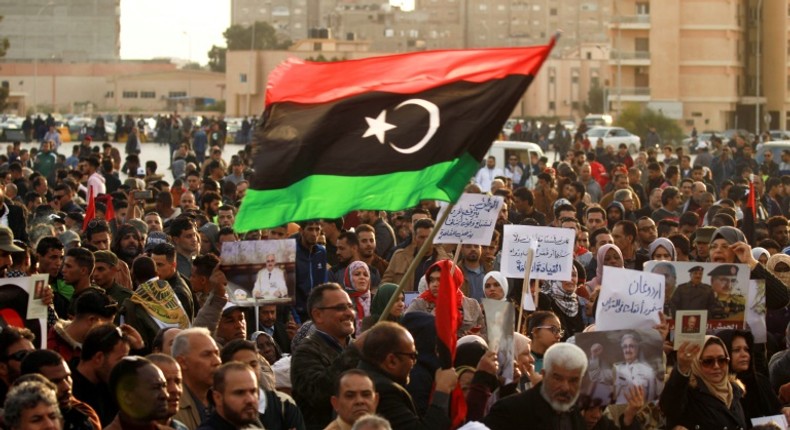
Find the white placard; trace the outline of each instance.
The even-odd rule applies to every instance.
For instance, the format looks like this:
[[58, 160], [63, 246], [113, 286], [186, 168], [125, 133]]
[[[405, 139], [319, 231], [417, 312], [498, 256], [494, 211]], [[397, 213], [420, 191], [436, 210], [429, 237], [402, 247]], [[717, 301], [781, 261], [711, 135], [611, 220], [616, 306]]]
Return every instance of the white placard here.
[[461, 243], [468, 244], [476, 244], [486, 246], [490, 245], [497, 218], [503, 205], [503, 196], [491, 196], [483, 194], [470, 194], [464, 193], [455, 205], [434, 239], [434, 243], [441, 244], [457, 244]]
[[773, 416], [761, 417], [750, 419], [753, 426], [765, 425], [770, 424], [776, 424], [780, 429], [784, 430], [788, 430], [788, 424], [785, 415], [777, 415]]
[[486, 318], [487, 336], [489, 350], [497, 352], [499, 365], [498, 376], [502, 377], [507, 383], [512, 382], [513, 378], [514, 346], [513, 331], [512, 329], [515, 325], [515, 309], [509, 301], [503, 301], [484, 298], [482, 303]]
[[745, 311], [745, 323], [747, 327], [753, 334], [755, 343], [767, 343], [766, 313], [765, 280], [750, 280], [749, 283], [747, 298], [747, 303]]
[[649, 329], [660, 323], [659, 312], [663, 312], [665, 289], [665, 276], [628, 269], [604, 266], [601, 288], [596, 309], [596, 331], [635, 329]]
[[684, 342], [697, 345], [702, 349], [704, 345], [707, 324], [708, 310], [683, 310], [676, 312], [674, 331], [674, 338], [673, 349], [677, 351]]
[[47, 348], [47, 306], [43, 304], [42, 299], [47, 287], [48, 275], [44, 274], [30, 277], [2, 278], [0, 285], [0, 327], [7, 324], [17, 327], [24, 327], [30, 329], [33, 333], [39, 348], [43, 349]]
[[523, 278], [528, 251], [532, 243], [537, 242], [537, 248], [530, 273], [530, 279], [570, 281], [573, 264], [573, 255], [575, 239], [575, 230], [568, 228], [515, 225], [505, 225], [502, 253], [501, 270], [506, 277]]

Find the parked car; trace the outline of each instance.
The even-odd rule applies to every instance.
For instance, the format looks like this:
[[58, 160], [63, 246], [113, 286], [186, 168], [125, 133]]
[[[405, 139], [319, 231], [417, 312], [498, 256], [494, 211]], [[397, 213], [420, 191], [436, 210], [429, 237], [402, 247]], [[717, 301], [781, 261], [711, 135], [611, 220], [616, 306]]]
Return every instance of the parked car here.
[[641, 143], [640, 137], [633, 134], [621, 127], [593, 127], [587, 131], [588, 138], [593, 146], [596, 145], [597, 141], [599, 138], [603, 139], [604, 145], [606, 147], [611, 146], [617, 149], [619, 145], [625, 143], [628, 147], [630, 152], [635, 152], [639, 150]]

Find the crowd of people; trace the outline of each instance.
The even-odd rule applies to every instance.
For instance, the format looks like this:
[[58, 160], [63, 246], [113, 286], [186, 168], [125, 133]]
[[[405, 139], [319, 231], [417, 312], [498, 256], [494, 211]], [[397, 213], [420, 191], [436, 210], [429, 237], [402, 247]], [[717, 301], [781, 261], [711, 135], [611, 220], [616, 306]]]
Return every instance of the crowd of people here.
[[[752, 428], [751, 418], [790, 414], [790, 309], [790, 233], [790, 176], [780, 176], [776, 162], [754, 160], [754, 144], [740, 137], [698, 145], [696, 158], [670, 147], [630, 155], [628, 148], [572, 147], [557, 162], [528, 167], [514, 153], [490, 181], [471, 180], [465, 192], [501, 195], [505, 202], [489, 245], [433, 245], [430, 240], [440, 210], [433, 200], [399, 211], [359, 210], [339, 219], [308, 220], [263, 230], [235, 232], [234, 220], [254, 173], [249, 145], [235, 153], [211, 136], [222, 124], [208, 120], [163, 142], [171, 144], [172, 181], [165, 180], [157, 162], [139, 163], [146, 144], [127, 145], [125, 160], [111, 143], [99, 146], [89, 137], [70, 146], [46, 138], [34, 155], [13, 143], [0, 161], [0, 276], [11, 279], [47, 273], [49, 286], [39, 293], [48, 315], [40, 328], [15, 326], [9, 312], [0, 311], [0, 396], [4, 428], [12, 429], [296, 429], [447, 429], [459, 427], [501, 429], [721, 429]], [[718, 296], [701, 286], [702, 266], [690, 268], [690, 282], [676, 287], [654, 331], [665, 342], [659, 372], [637, 361], [642, 344], [636, 334], [621, 337], [624, 360], [606, 369], [574, 343], [576, 335], [595, 330], [596, 302], [602, 288], [604, 265], [638, 270], [655, 261], [715, 262], [727, 272], [747, 265], [751, 279], [765, 279], [767, 343], [756, 343], [750, 330], [732, 329], [709, 334], [702, 345], [685, 343], [673, 351], [671, 319], [681, 307], [709, 310], [709, 317], [740, 310], [741, 301]], [[223, 245], [228, 242], [294, 239], [296, 252], [292, 301], [249, 308], [235, 301], [223, 268]], [[501, 274], [503, 228], [507, 223], [575, 229], [573, 266], [570, 281], [532, 281], [529, 285]], [[502, 363], [488, 344], [489, 327], [481, 300], [505, 301], [520, 309], [524, 288], [534, 293], [536, 308], [505, 330], [513, 332], [514, 363]], [[440, 360], [437, 327], [443, 282], [451, 282], [458, 307], [457, 349], [451, 366]], [[618, 380], [613, 404], [603, 404], [581, 394], [583, 381], [600, 377]], [[287, 282], [273, 255], [266, 254], [250, 295], [264, 298], [274, 278]], [[182, 130], [184, 123], [173, 115], [169, 128]], [[497, 160], [490, 158], [481, 169], [492, 169]], [[421, 246], [428, 252], [415, 262]]]

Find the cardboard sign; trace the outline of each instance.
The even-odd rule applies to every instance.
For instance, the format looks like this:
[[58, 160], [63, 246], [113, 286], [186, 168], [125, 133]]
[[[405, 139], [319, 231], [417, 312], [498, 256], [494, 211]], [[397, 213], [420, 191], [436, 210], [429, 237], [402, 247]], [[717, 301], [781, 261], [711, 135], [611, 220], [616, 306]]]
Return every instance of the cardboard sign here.
[[222, 247], [222, 269], [225, 273], [228, 280], [228, 286], [230, 301], [240, 306], [256, 306], [269, 303], [290, 303], [294, 297], [295, 279], [296, 243], [295, 239], [225, 242]]
[[704, 345], [707, 323], [707, 310], [685, 310], [676, 312], [676, 323], [674, 329], [674, 340], [673, 349], [677, 351], [684, 342], [699, 345], [701, 349]]
[[765, 301], [765, 280], [750, 280], [749, 285], [745, 315], [745, 325], [752, 333], [756, 343], [767, 343], [766, 311], [767, 311]]
[[499, 367], [499, 376], [503, 377], [507, 383], [512, 382], [513, 378], [513, 364], [515, 358], [513, 328], [515, 325], [515, 309], [509, 301], [495, 300], [484, 298], [482, 302], [486, 318], [487, 335], [489, 350], [497, 352]]
[[663, 341], [657, 330], [639, 330], [596, 331], [575, 334], [575, 344], [585, 351], [588, 359], [588, 369], [583, 379], [579, 402], [582, 406], [599, 402], [603, 406], [610, 404], [627, 404], [626, 394], [632, 386], [639, 385], [644, 389], [644, 402], [657, 402], [663, 387], [665, 368], [663, 357]]
[[498, 216], [503, 206], [503, 196], [491, 196], [483, 194], [470, 194], [464, 193], [453, 208], [445, 221], [441, 226], [433, 242], [437, 244], [476, 244], [484, 246], [490, 245]]
[[[739, 264], [684, 262], [669, 262], [647, 261], [644, 266], [645, 272], [660, 273], [666, 278], [665, 312], [671, 319], [678, 310], [708, 310], [707, 332], [711, 333], [718, 329], [743, 329], [744, 319], [746, 314], [750, 272], [747, 265]], [[676, 323], [672, 320], [670, 326]]]
[[575, 237], [575, 230], [568, 228], [513, 225], [505, 225], [502, 252], [501, 271], [506, 277], [523, 278], [529, 249], [536, 242], [537, 247], [530, 272], [530, 279], [570, 281], [572, 272]]
[[604, 266], [603, 271], [603, 277], [596, 310], [596, 330], [651, 329], [660, 323], [659, 312], [663, 312], [665, 288], [665, 280], [664, 276], [634, 270]]

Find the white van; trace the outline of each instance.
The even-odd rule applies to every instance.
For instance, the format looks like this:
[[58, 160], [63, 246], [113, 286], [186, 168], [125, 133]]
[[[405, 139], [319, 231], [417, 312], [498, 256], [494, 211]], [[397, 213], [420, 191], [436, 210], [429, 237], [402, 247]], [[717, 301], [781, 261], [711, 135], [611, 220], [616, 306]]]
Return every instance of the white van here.
[[[516, 155], [524, 166], [531, 170], [532, 154], [537, 155], [536, 160], [545, 155], [538, 144], [530, 142], [514, 141], [502, 141], [498, 140], [493, 143], [483, 160], [483, 166], [488, 156], [494, 156], [496, 160], [496, 166], [504, 170], [507, 160], [510, 155]], [[537, 181], [536, 175], [531, 175], [530, 180], [526, 183], [526, 187], [533, 188]]]

